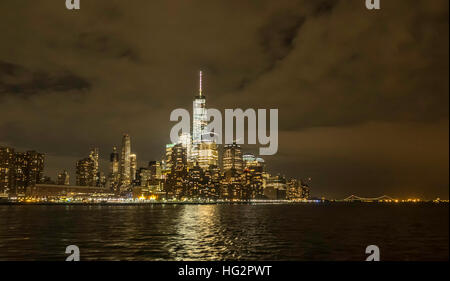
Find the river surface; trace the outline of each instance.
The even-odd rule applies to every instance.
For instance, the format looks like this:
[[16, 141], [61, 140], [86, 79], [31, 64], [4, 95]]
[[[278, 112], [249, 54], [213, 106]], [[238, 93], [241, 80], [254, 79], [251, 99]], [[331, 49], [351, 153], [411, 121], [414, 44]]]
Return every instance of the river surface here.
[[170, 205], [108, 206], [94, 205], [88, 206], [62, 205], [0, 205], [0, 260], [64, 260], [68, 255], [64, 253], [67, 245], [79, 246], [81, 260], [268, 260], [274, 261], [283, 260], [308, 261], [349, 260], [360, 261], [366, 259], [365, 248], [369, 245], [378, 245], [380, 252], [381, 260], [410, 261], [449, 260], [449, 204], [412, 204], [304, 203], [306, 204], [206, 205]]

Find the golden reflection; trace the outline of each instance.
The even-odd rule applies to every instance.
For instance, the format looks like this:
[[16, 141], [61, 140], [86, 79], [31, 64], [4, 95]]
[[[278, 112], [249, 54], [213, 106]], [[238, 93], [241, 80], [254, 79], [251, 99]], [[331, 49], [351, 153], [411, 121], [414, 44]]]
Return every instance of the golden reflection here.
[[[220, 231], [220, 224], [218, 221], [218, 211], [216, 205], [184, 205], [183, 209], [180, 213], [178, 222], [176, 228], [178, 238], [175, 248], [171, 250], [174, 255], [176, 260], [195, 260], [200, 259], [204, 260], [207, 252], [208, 260], [217, 260], [221, 257], [217, 255], [219, 251], [224, 249], [210, 246], [215, 244], [215, 241]], [[198, 245], [200, 240], [203, 245]]]

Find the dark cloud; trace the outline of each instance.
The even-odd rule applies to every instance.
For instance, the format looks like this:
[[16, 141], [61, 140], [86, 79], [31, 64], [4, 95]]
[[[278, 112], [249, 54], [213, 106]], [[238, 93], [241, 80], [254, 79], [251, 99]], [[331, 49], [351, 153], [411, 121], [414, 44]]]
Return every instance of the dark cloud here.
[[[353, 193], [365, 196], [378, 195], [382, 193], [448, 197], [448, 74], [448, 0], [382, 1], [381, 11], [367, 11], [363, 0], [337, 1], [298, 0], [224, 1], [84, 1], [80, 11], [67, 11], [63, 1], [43, 0], [39, 1], [0, 1], [0, 8], [0, 124], [0, 142], [21, 149], [35, 149], [47, 153], [46, 173], [53, 177], [59, 169], [69, 169], [73, 175], [75, 160], [86, 155], [90, 147], [98, 146], [105, 166], [112, 145], [120, 145], [122, 132], [132, 135], [133, 149], [142, 163], [160, 158], [169, 139], [169, 113], [177, 107], [190, 108], [198, 87], [198, 70], [204, 70], [204, 88], [209, 108], [278, 108], [280, 133], [279, 152], [276, 156], [266, 157], [270, 171], [298, 177], [313, 176], [313, 194], [340, 197]], [[257, 151], [257, 147], [246, 147], [251, 151]]]
[[58, 73], [47, 73], [40, 71], [31, 71], [22, 66], [2, 61], [0, 61], [0, 96], [9, 94], [15, 97], [25, 98], [33, 95], [54, 92], [81, 91], [85, 91], [89, 90], [91, 86], [89, 82], [76, 75], [62, 71]]
[[120, 59], [124, 58], [136, 62], [139, 60], [139, 56], [136, 51], [131, 48], [132, 47], [127, 46], [118, 39], [106, 34], [86, 32], [78, 34], [78, 39], [76, 43], [75, 48], [81, 51], [91, 52], [92, 53], [99, 56], [108, 56]]
[[261, 33], [261, 44], [265, 53], [269, 56], [270, 60], [282, 60], [292, 50], [293, 46], [293, 42], [296, 37], [299, 30], [302, 25], [305, 21], [305, 17], [297, 17], [291, 14], [280, 14], [275, 16], [267, 22], [266, 26], [263, 27]]
[[330, 0], [326, 1], [317, 1], [317, 3], [314, 10], [314, 16], [322, 16], [330, 13], [335, 6], [338, 1], [336, 0]]

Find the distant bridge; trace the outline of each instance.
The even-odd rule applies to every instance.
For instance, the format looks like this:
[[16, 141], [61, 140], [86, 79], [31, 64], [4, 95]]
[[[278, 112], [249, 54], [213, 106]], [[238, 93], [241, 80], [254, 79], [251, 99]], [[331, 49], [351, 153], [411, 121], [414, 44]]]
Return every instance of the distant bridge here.
[[379, 197], [371, 198], [360, 197], [355, 195], [351, 195], [346, 198], [338, 201], [360, 201], [365, 202], [384, 201], [394, 201], [397, 200], [387, 195], [383, 195]]

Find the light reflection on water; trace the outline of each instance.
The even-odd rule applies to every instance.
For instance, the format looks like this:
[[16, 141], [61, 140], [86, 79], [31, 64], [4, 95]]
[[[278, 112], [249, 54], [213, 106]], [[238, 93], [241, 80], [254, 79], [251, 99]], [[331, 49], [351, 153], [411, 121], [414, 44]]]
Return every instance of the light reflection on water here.
[[79, 246], [82, 260], [365, 260], [365, 246], [372, 244], [380, 245], [382, 260], [448, 260], [448, 206], [427, 205], [401, 206], [394, 205], [340, 204], [321, 205], [299, 204], [295, 205], [164, 205], [116, 206], [0, 206], [0, 260], [64, 260], [66, 256], [64, 252], [66, 246], [72, 244]]

